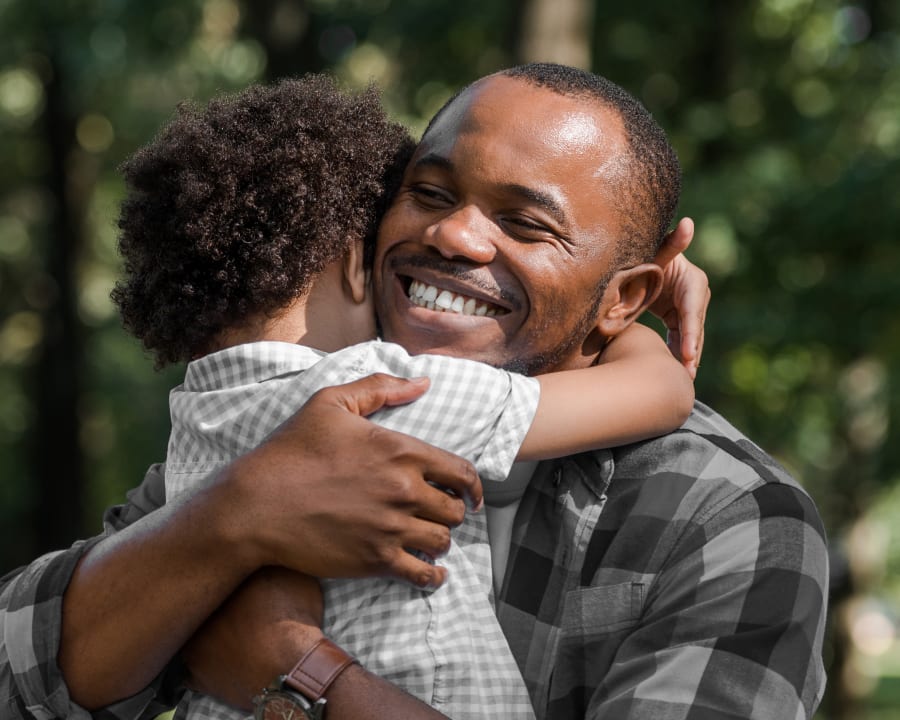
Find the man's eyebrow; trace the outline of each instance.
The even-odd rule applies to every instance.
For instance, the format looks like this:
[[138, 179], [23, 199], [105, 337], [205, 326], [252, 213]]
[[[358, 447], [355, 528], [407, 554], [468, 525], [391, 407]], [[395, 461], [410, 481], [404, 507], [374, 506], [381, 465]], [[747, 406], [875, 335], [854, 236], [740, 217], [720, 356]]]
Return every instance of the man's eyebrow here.
[[414, 168], [427, 167], [434, 167], [445, 170], [450, 171], [454, 170], [454, 165], [450, 159], [444, 156], [432, 152], [425, 155], [414, 162]]
[[513, 183], [504, 185], [500, 188], [506, 193], [519, 196], [540, 207], [552, 216], [557, 223], [566, 224], [566, 214], [561, 203], [549, 193], [538, 190], [534, 188]]
[[[561, 203], [549, 193], [538, 190], [534, 188], [515, 183], [508, 183], [500, 186], [500, 192], [520, 197], [548, 212], [558, 223], [562, 224], [566, 223], [566, 214]], [[428, 167], [433, 167], [450, 172], [455, 169], [454, 163], [448, 157], [435, 153], [428, 153], [414, 162], [415, 168]]]

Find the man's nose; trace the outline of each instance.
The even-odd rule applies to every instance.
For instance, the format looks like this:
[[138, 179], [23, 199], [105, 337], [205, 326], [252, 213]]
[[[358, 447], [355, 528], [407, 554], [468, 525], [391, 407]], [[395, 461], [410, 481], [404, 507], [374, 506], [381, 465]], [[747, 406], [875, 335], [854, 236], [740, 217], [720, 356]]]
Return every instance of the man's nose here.
[[467, 206], [458, 209], [430, 225], [426, 231], [424, 241], [448, 259], [461, 259], [480, 264], [489, 264], [496, 256], [496, 248], [492, 240], [494, 225], [476, 206]]

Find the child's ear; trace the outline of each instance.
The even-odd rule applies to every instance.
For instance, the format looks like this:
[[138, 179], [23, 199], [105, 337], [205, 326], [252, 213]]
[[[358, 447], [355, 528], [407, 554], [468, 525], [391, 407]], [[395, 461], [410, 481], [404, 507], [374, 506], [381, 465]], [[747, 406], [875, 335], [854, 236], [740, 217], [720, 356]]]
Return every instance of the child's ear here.
[[656, 299], [662, 288], [663, 271], [657, 264], [645, 263], [616, 273], [607, 285], [602, 302], [597, 324], [597, 328], [603, 336], [609, 338], [619, 334], [643, 313]]
[[343, 268], [343, 284], [345, 290], [355, 303], [360, 304], [366, 301], [369, 284], [369, 273], [364, 266], [364, 257], [363, 240], [351, 244], [344, 257]]

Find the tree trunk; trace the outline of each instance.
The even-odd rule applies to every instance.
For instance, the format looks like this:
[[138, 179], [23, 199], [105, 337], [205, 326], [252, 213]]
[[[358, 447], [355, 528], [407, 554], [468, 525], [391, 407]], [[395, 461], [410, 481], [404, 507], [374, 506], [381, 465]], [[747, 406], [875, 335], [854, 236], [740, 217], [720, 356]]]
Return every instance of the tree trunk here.
[[521, 62], [553, 62], [590, 70], [592, 62], [592, 49], [593, 5], [589, 0], [528, 0], [524, 8], [518, 55]]
[[244, 21], [242, 30], [263, 45], [267, 59], [265, 75], [269, 82], [310, 72], [321, 72], [327, 65], [318, 49], [317, 43], [321, 30], [319, 17], [308, 9], [306, 1], [282, 0], [258, 0], [243, 4]]
[[86, 193], [72, 193], [75, 186], [71, 172], [75, 133], [75, 122], [65, 100], [65, 69], [58, 61], [53, 37], [47, 41], [52, 73], [45, 86], [46, 102], [42, 128], [50, 160], [45, 183], [53, 202], [48, 224], [45, 256], [47, 284], [43, 313], [43, 339], [35, 367], [34, 392], [36, 415], [31, 442], [38, 507], [33, 508], [33, 525], [38, 552], [66, 546], [83, 534], [84, 481], [83, 460], [79, 436], [79, 414], [83, 361], [82, 332], [77, 312], [76, 263], [83, 236], [83, 208], [77, 205]]

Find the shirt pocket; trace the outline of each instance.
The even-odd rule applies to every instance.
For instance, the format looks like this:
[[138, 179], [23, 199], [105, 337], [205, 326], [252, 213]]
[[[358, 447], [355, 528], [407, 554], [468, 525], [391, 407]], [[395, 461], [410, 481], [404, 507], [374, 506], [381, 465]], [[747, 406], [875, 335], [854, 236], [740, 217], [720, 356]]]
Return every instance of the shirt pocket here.
[[643, 610], [645, 591], [644, 582], [624, 582], [616, 584], [577, 588], [568, 592], [566, 596], [562, 616], [561, 628], [563, 636], [580, 636], [613, 633], [626, 629], [636, 624], [640, 618]]

